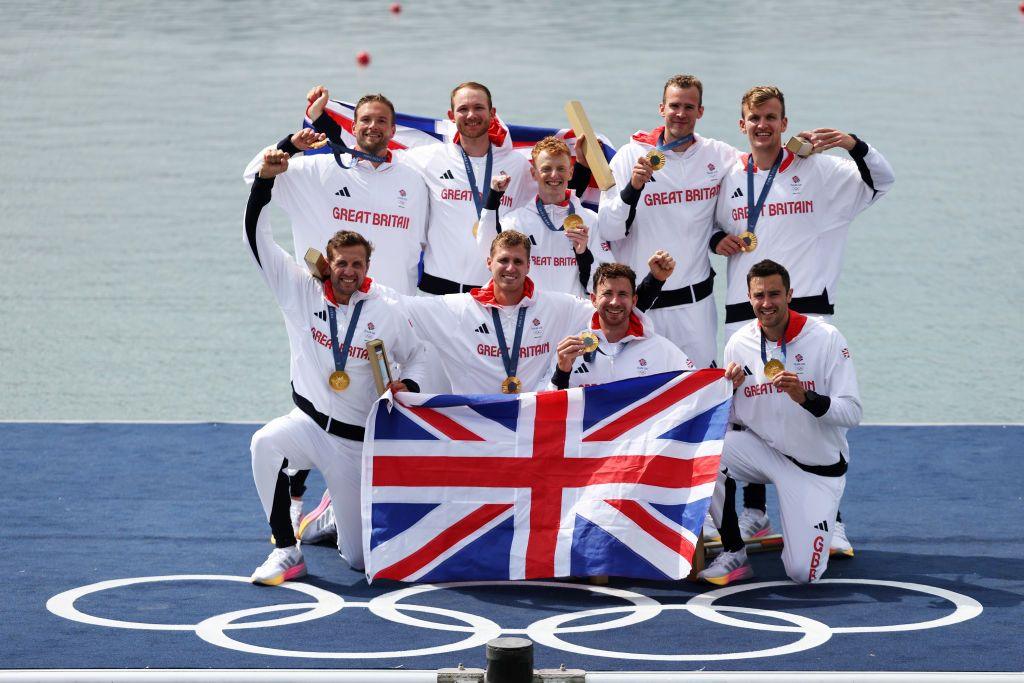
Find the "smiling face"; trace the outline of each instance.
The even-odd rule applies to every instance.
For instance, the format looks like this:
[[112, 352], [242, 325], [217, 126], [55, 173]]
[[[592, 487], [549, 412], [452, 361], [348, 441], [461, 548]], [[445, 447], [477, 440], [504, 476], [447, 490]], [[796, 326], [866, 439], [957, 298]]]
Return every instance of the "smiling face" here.
[[595, 307], [603, 330], [607, 331], [628, 326], [629, 318], [637, 300], [629, 279], [625, 277], [612, 277], [600, 279], [591, 295], [591, 300]]
[[359, 149], [365, 152], [379, 156], [384, 156], [388, 144], [394, 135], [396, 130], [390, 108], [383, 103], [370, 101], [363, 104], [358, 108], [355, 114], [352, 131]]
[[369, 258], [366, 248], [359, 245], [328, 248], [328, 260], [330, 268], [330, 281], [337, 301], [341, 304], [347, 304], [350, 296], [362, 287], [369, 267]]
[[572, 163], [568, 154], [549, 151], [541, 151], [534, 159], [531, 168], [531, 174], [538, 186], [538, 193], [544, 203], [553, 203], [563, 201], [572, 173]]
[[452, 108], [448, 113], [449, 119], [453, 121], [461, 137], [467, 139], [476, 139], [486, 136], [495, 112], [486, 93], [478, 89], [470, 87], [463, 87], [455, 92], [451, 101]]
[[666, 135], [666, 140], [683, 138], [693, 133], [696, 123], [702, 116], [704, 111], [701, 105], [701, 94], [696, 87], [689, 87], [683, 88], [670, 84], [664, 91], [663, 101], [659, 106], [659, 112], [664, 120]]
[[787, 290], [784, 284], [782, 276], [778, 274], [763, 276], [757, 276], [751, 277], [748, 286], [748, 296], [756, 317], [766, 332], [782, 331], [788, 320], [788, 305], [792, 297], [792, 289]]
[[529, 269], [529, 256], [524, 246], [517, 245], [511, 246], [497, 246], [487, 260], [487, 265], [494, 283], [494, 290], [514, 297], [522, 292]]
[[782, 135], [786, 130], [788, 121], [784, 114], [782, 102], [776, 98], [771, 98], [759, 104], [743, 105], [743, 117], [740, 121], [740, 131], [747, 135], [750, 145], [751, 151], [758, 152], [777, 153], [782, 147]]

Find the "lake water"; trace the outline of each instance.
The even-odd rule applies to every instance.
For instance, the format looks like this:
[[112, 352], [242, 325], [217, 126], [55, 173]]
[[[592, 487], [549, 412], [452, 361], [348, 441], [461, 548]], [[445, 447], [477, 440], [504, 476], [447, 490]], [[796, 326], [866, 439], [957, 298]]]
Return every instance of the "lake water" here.
[[[0, 128], [7, 151], [0, 176], [0, 419], [265, 420], [289, 409], [287, 338], [279, 314], [240, 241], [241, 218], [247, 192], [240, 173], [252, 155], [299, 125], [306, 89], [322, 82], [344, 100], [382, 90], [405, 112], [441, 116], [454, 83], [476, 79], [491, 86], [500, 115], [513, 122], [563, 126], [565, 99], [582, 99], [595, 126], [621, 145], [633, 130], [655, 126], [664, 79], [677, 72], [696, 73], [705, 83], [705, 114], [697, 131], [741, 146], [738, 99], [751, 84], [775, 83], [785, 91], [791, 132], [824, 125], [855, 132], [884, 153], [898, 172], [895, 190], [852, 224], [836, 319], [855, 355], [867, 422], [1017, 422], [1024, 421], [1023, 374], [1012, 346], [1024, 333], [1024, 308], [1015, 296], [1021, 280], [1019, 133], [1024, 122], [1024, 19], [1015, 2], [675, 2], [522, 2], [473, 6], [447, 1], [406, 3], [400, 16], [388, 14], [388, 2], [302, 3], [0, 3]], [[373, 55], [370, 68], [357, 69], [353, 56], [362, 49]], [[275, 221], [277, 236], [288, 245], [287, 222]]]

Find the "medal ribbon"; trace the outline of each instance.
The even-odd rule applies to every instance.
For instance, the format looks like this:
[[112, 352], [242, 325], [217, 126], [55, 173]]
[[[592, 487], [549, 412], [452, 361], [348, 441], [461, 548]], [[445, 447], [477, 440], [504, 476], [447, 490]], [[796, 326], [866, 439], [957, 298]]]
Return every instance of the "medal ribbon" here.
[[485, 173], [482, 191], [478, 192], [475, 175], [470, 158], [460, 144], [459, 149], [462, 155], [476, 211], [478, 216], [484, 207], [485, 201], [484, 202], [485, 194], [489, 192], [492, 172], [493, 160], [493, 147], [489, 144], [486, 159]]
[[[547, 212], [539, 196], [537, 196], [535, 202], [537, 211], [547, 228], [552, 231], [564, 231], [564, 227], [560, 226], [556, 227]], [[571, 201], [568, 202], [568, 211], [569, 215], [575, 215], [575, 210]]]
[[[766, 346], [766, 339], [763, 329], [761, 331], [761, 355], [763, 364], [768, 364], [768, 358]], [[784, 366], [787, 357], [786, 346], [785, 331], [784, 331], [781, 339], [781, 343], [780, 347], [782, 356], [782, 362]]]
[[[692, 133], [688, 135], [677, 139], [667, 143], [662, 142], [656, 146], [659, 151], [669, 151], [673, 150], [677, 147], [690, 142], [696, 138]], [[664, 131], [659, 137], [659, 139], [664, 140]]]
[[583, 354], [584, 361], [592, 363], [594, 362], [597, 353], [599, 353], [610, 358], [614, 361], [615, 358], [623, 352], [626, 346], [631, 342], [627, 341], [618, 343], [618, 351], [614, 354], [610, 354], [599, 347], [594, 351]]
[[327, 305], [329, 318], [332, 346], [332, 350], [334, 357], [335, 367], [337, 371], [343, 371], [346, 365], [352, 340], [360, 314], [362, 306], [365, 302], [365, 299], [361, 299], [355, 305], [349, 322], [344, 341], [343, 347], [339, 350], [338, 341], [338, 331], [336, 307]]
[[753, 191], [754, 167], [753, 154], [749, 156], [747, 167], [747, 186], [748, 190], [747, 197], [748, 212], [747, 221], [747, 231], [754, 233], [757, 222], [769, 191], [783, 158], [783, 150], [780, 150], [776, 159], [768, 174], [761, 192], [755, 204], [753, 200], [754, 189]]
[[527, 311], [524, 306], [519, 309], [511, 357], [510, 357], [507, 344], [497, 307], [491, 309], [494, 326], [504, 367], [508, 377], [516, 377], [522, 336]]
[[387, 161], [387, 158], [374, 155], [354, 149], [348, 147], [344, 142], [340, 140], [336, 142], [328, 138], [327, 142], [331, 149], [337, 164], [343, 169], [347, 170], [352, 167], [344, 165], [341, 159], [341, 154], [349, 154], [353, 157], [376, 163], [382, 163]]

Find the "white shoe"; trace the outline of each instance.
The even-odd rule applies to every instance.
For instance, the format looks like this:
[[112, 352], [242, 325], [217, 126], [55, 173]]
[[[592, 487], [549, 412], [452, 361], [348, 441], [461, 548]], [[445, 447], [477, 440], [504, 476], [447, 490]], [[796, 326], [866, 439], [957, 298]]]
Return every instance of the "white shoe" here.
[[764, 536], [770, 535], [774, 532], [771, 527], [770, 521], [764, 511], [758, 509], [744, 508], [738, 517], [738, 521], [741, 537], [745, 542]]
[[721, 553], [715, 557], [711, 564], [698, 574], [698, 578], [716, 585], [724, 586], [733, 582], [753, 577], [754, 573], [748, 561], [746, 547], [737, 551]]
[[304, 543], [318, 543], [336, 539], [337, 533], [332, 503], [329, 491], [325, 491], [321, 500], [317, 507], [302, 519], [296, 536]]
[[287, 548], [276, 548], [271, 552], [266, 561], [255, 570], [251, 577], [253, 583], [268, 585], [279, 585], [285, 581], [307, 575], [306, 567], [302, 553], [298, 546], [294, 545]]
[[702, 536], [705, 542], [716, 542], [720, 541], [720, 534], [709, 512], [705, 517], [702, 529]]
[[845, 528], [845, 524], [841, 522], [837, 522], [833, 531], [830, 547], [830, 556], [850, 557], [854, 557], [854, 550], [846, 535]]
[[301, 498], [297, 499], [292, 498], [290, 505], [290, 518], [294, 534], [298, 535], [298, 531], [302, 517], [303, 502]]

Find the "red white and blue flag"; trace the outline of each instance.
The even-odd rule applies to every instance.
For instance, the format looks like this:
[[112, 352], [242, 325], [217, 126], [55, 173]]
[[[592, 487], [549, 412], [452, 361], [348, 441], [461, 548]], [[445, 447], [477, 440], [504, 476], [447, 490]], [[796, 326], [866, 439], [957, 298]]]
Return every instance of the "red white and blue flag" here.
[[656, 579], [678, 579], [689, 575], [694, 549], [714, 489], [733, 390], [721, 369], [673, 372], [578, 389], [510, 395], [401, 395], [401, 403], [386, 393], [369, 414], [363, 454], [362, 506], [367, 577], [405, 581], [508, 580], [571, 576], [610, 575]]
[[[396, 151], [433, 143], [452, 141], [457, 131], [453, 122], [447, 119], [437, 119], [395, 112], [396, 134], [389, 144], [389, 149]], [[507, 132], [504, 136], [498, 135], [502, 147], [511, 147], [528, 158], [535, 143], [547, 136], [555, 136], [565, 141], [574, 156], [576, 135], [572, 129], [566, 128], [559, 129], [508, 124], [495, 117], [499, 128]], [[355, 104], [342, 101], [329, 100], [325, 112], [342, 128], [342, 138], [346, 145], [354, 146], [355, 140], [352, 134], [352, 126]], [[591, 183], [581, 199], [583, 204], [592, 210], [597, 211], [600, 192], [592, 178]], [[610, 161], [616, 151], [606, 136], [598, 134], [606, 159]], [[310, 150], [304, 154], [329, 153], [331, 148], [326, 147], [319, 150]], [[304, 123], [305, 127], [311, 127], [311, 123], [307, 117]]]

